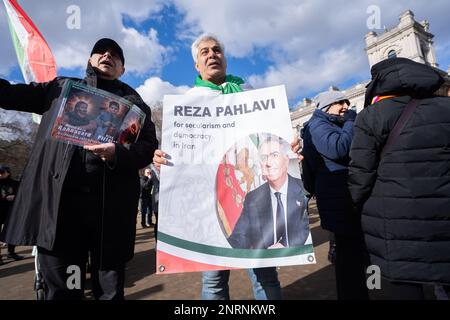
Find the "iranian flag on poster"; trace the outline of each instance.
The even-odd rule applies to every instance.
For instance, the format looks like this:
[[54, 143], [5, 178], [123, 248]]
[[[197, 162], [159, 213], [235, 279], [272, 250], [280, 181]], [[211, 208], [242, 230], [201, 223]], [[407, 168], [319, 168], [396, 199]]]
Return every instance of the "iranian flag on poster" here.
[[[35, 82], [47, 82], [56, 78], [56, 66], [54, 58], [50, 49], [44, 38], [32, 21], [20, 6], [16, 0], [3, 0], [6, 9], [9, 27], [12, 39], [17, 56], [20, 68], [26, 83]], [[33, 117], [35, 121], [38, 119]]]

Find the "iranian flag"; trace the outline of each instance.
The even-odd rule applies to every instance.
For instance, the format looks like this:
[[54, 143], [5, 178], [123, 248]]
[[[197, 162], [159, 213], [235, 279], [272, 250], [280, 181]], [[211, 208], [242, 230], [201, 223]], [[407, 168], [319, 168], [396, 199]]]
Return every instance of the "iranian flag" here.
[[9, 28], [21, 70], [26, 83], [35, 82], [47, 82], [56, 78], [56, 64], [50, 49], [44, 38], [31, 20], [19, 5], [16, 0], [3, 0], [7, 13]]
[[[19, 5], [16, 0], [3, 0], [6, 9], [9, 27], [18, 60], [24, 79], [26, 83], [35, 82], [47, 82], [53, 80], [56, 76], [56, 64], [50, 49], [44, 38], [31, 20]], [[32, 118], [34, 122], [39, 124], [41, 119], [41, 115], [32, 114]]]

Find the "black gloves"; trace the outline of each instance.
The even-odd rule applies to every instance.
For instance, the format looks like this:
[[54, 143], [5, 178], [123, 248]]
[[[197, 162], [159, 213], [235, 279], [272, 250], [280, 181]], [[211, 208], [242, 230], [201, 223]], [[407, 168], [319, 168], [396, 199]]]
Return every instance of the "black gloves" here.
[[357, 115], [357, 113], [353, 110], [349, 110], [345, 112], [344, 117], [344, 122], [349, 121], [354, 121]]

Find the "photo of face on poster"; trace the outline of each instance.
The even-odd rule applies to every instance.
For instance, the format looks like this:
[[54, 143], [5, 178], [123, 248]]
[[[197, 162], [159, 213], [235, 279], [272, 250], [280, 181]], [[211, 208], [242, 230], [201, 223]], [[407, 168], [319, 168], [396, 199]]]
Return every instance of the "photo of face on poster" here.
[[66, 124], [91, 133], [96, 127], [94, 119], [94, 111], [92, 99], [87, 98], [83, 95], [73, 96], [68, 102], [66, 106], [65, 112], [63, 114], [61, 124]]
[[[217, 170], [216, 183], [218, 219], [225, 236], [232, 247], [246, 249], [265, 249], [280, 248], [304, 245], [309, 237], [309, 224], [306, 212], [307, 205], [302, 183], [300, 179], [298, 163], [295, 156], [291, 151], [289, 143], [276, 135], [265, 133], [259, 133], [248, 136], [234, 144], [226, 153]], [[291, 158], [296, 165], [290, 166]]]

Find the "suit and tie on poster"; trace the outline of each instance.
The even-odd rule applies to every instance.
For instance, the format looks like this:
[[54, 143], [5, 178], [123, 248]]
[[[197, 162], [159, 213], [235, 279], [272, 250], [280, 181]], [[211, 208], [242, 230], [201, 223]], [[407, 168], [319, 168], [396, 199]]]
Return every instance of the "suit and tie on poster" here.
[[169, 166], [162, 166], [161, 174], [158, 241], [157, 246], [157, 273], [167, 273], [310, 264], [315, 261], [307, 211], [307, 201], [300, 175], [297, 157], [291, 150], [290, 143], [294, 139], [284, 85], [268, 88], [217, 96], [169, 95], [164, 98], [162, 148], [170, 157]]

